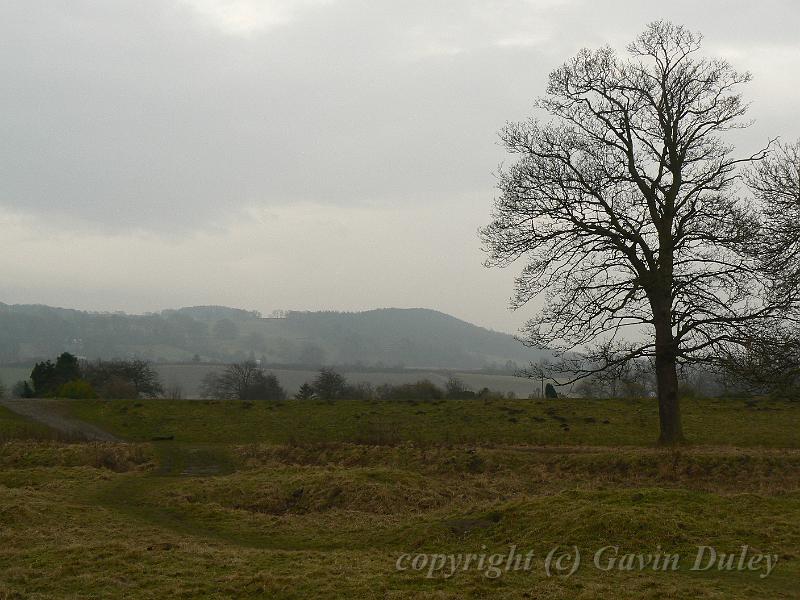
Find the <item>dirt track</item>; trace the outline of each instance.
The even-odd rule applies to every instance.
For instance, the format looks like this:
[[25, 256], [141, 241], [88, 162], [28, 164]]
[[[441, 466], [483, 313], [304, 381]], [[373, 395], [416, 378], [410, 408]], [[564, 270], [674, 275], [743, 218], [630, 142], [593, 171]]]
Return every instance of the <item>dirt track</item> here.
[[63, 415], [58, 405], [61, 401], [50, 399], [0, 399], [1, 405], [18, 414], [24, 416], [69, 435], [75, 435], [79, 437], [84, 437], [89, 440], [116, 442], [125, 441], [89, 423]]

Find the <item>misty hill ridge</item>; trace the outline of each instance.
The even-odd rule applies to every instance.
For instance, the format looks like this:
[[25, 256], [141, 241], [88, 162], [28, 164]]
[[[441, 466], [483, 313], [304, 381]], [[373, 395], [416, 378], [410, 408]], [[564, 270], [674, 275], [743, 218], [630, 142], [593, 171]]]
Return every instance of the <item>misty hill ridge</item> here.
[[524, 347], [510, 335], [483, 328], [438, 311], [421, 308], [402, 309], [387, 308], [356, 312], [321, 311], [313, 312], [291, 311], [267, 318], [256, 312], [221, 306], [199, 306], [165, 310], [159, 313], [139, 315], [91, 312], [37, 305], [9, 305], [0, 303], [0, 362], [10, 363], [53, 356], [62, 351], [69, 351], [88, 358], [137, 357], [165, 361], [190, 361], [197, 355], [204, 361], [226, 361], [256, 358], [270, 364], [300, 364], [307, 365], [340, 364], [385, 367], [469, 368], [504, 367], [509, 361], [524, 365], [539, 354]]

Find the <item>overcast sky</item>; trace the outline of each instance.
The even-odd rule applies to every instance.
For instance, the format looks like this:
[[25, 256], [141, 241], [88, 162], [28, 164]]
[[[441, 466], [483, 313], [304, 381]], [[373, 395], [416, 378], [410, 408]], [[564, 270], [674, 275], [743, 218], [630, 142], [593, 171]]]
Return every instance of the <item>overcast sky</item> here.
[[650, 21], [663, 17], [704, 33], [706, 54], [723, 56], [755, 77], [746, 90], [756, 124], [735, 139], [741, 153], [752, 152], [772, 136], [800, 137], [797, 113], [800, 102], [800, 3], [793, 1], [505, 1], [187, 0], [165, 1], [0, 0], [0, 302], [40, 303], [85, 309], [141, 312], [188, 305], [223, 304], [269, 312], [277, 308], [357, 310], [387, 306], [435, 308], [487, 327], [514, 332], [532, 311], [507, 311], [514, 271], [485, 269], [476, 230], [489, 221], [497, 166], [504, 158], [496, 133], [507, 120], [521, 120], [532, 114], [532, 100], [544, 91], [547, 74], [582, 47], [624, 46]]

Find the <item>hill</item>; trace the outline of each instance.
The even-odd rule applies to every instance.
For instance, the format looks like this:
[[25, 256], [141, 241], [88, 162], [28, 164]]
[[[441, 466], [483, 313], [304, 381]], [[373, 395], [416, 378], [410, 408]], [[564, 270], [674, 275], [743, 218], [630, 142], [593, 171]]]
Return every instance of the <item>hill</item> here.
[[524, 347], [510, 335], [485, 329], [440, 312], [421, 308], [405, 309], [387, 308], [354, 313], [291, 311], [268, 319], [257, 312], [218, 306], [189, 307], [141, 315], [89, 312], [38, 305], [9, 305], [0, 303], [0, 363], [22, 363], [68, 351], [87, 358], [140, 357], [157, 361], [227, 361], [253, 358], [272, 365], [354, 365], [384, 369], [398, 367], [460, 369], [508, 369], [525, 364], [541, 355]]

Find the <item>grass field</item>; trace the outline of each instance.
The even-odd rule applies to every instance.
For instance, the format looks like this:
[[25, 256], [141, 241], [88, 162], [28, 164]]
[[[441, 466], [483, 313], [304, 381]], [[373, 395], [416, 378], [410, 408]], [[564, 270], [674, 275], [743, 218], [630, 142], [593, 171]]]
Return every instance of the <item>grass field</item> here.
[[61, 438], [57, 432], [51, 430], [44, 425], [21, 418], [3, 406], [0, 406], [0, 444], [9, 440], [30, 439], [48, 440]]
[[[698, 400], [684, 403], [686, 428], [692, 444], [675, 450], [655, 448], [656, 425], [653, 401], [467, 401], [434, 403], [298, 402], [241, 404], [197, 401], [65, 401], [63, 410], [132, 441], [127, 444], [57, 442], [14, 415], [0, 414], [0, 535], [0, 598], [638, 598], [797, 598], [800, 565], [800, 403], [787, 401]], [[504, 571], [493, 579], [477, 567], [453, 573], [411, 569], [410, 560], [420, 554], [507, 553], [511, 544], [521, 553], [532, 551], [529, 570]], [[682, 556], [677, 571], [599, 569], [593, 565], [593, 553], [605, 545], [619, 546], [619, 554], [668, 552]], [[690, 570], [699, 544], [713, 546], [721, 553], [778, 554], [774, 571]], [[547, 553], [555, 547], [580, 549], [583, 563], [571, 577], [544, 572]]]
[[[535, 400], [477, 400], [466, 401], [336, 401], [232, 402], [212, 400], [192, 401], [141, 400], [135, 401], [68, 401], [66, 405], [75, 416], [97, 424], [125, 439], [144, 442], [156, 437], [175, 436], [176, 441], [196, 443], [230, 443], [310, 444], [351, 442], [380, 445], [408, 442], [426, 445], [453, 444], [533, 444], [618, 446], [623, 445], [650, 446], [658, 436], [657, 407], [655, 400], [591, 400], [583, 399]], [[800, 401], [705, 399], [684, 401], [682, 407], [686, 435], [692, 443], [707, 445], [762, 446], [800, 448]]]

